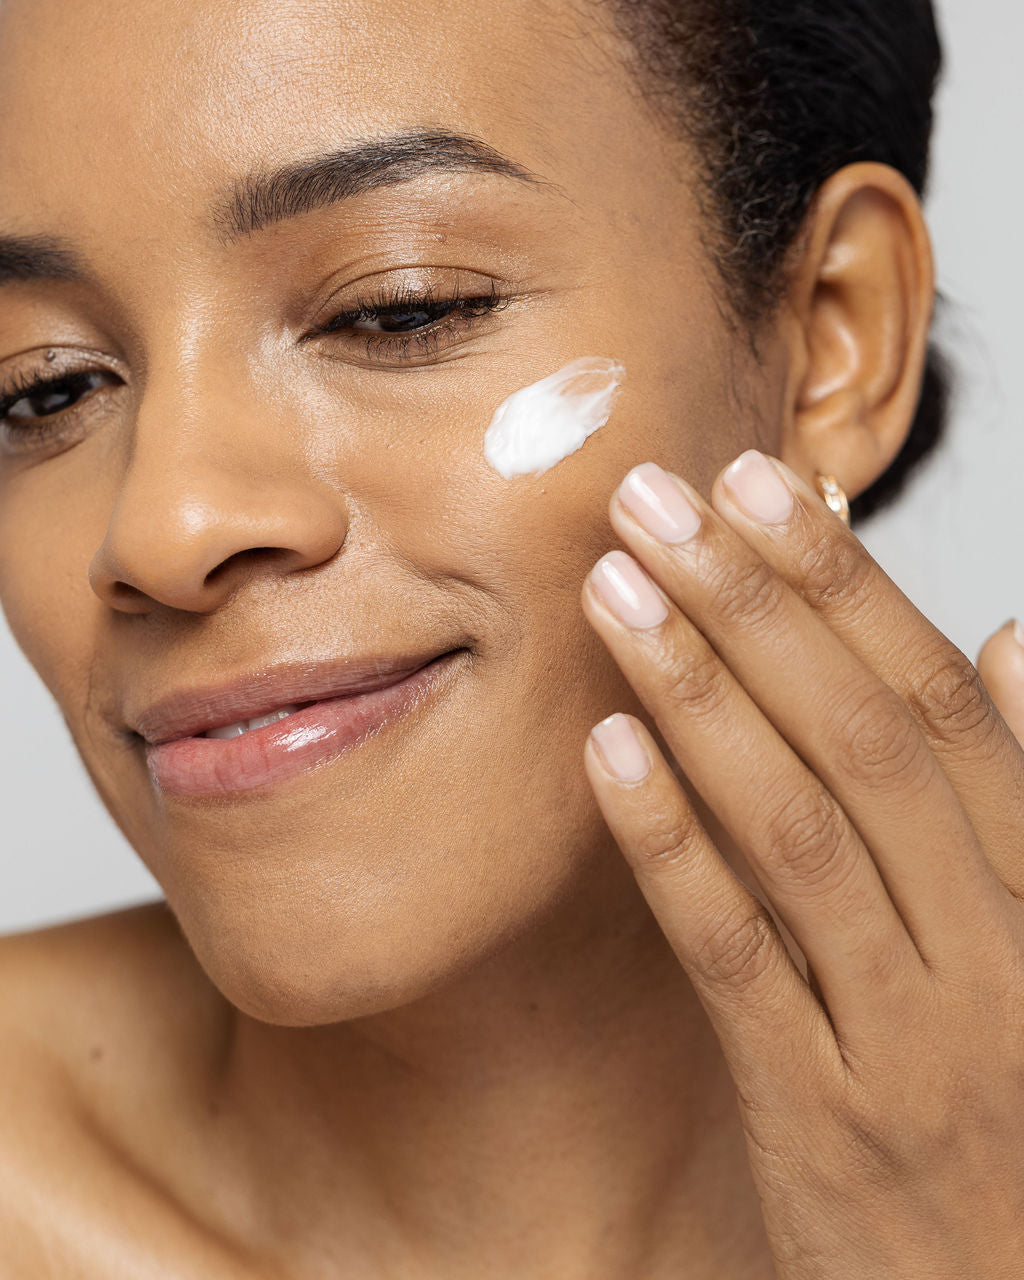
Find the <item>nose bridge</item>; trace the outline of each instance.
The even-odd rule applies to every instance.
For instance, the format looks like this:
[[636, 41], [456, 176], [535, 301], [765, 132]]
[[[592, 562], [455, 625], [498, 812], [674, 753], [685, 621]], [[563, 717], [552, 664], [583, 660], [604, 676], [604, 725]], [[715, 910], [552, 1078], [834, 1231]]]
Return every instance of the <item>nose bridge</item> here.
[[262, 563], [263, 572], [286, 573], [324, 562], [341, 549], [347, 529], [346, 505], [305, 455], [302, 431], [284, 421], [282, 404], [259, 394], [259, 381], [237, 356], [192, 342], [160, 360], [149, 361], [139, 399], [129, 452], [105, 536], [92, 561], [89, 574], [94, 591], [115, 608], [140, 613], [158, 604], [197, 612], [213, 611]]

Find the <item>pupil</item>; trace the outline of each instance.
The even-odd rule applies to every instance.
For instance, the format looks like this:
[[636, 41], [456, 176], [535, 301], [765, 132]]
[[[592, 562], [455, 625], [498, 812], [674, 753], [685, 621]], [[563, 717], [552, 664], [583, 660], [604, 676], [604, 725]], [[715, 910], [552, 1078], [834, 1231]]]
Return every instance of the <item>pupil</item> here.
[[430, 323], [434, 317], [428, 312], [424, 310], [394, 313], [380, 317], [379, 321], [383, 330], [391, 332], [399, 332], [422, 327]]
[[44, 415], [56, 412], [66, 407], [70, 399], [70, 392], [66, 390], [53, 390], [48, 393], [43, 393], [29, 398], [33, 408], [38, 412]]

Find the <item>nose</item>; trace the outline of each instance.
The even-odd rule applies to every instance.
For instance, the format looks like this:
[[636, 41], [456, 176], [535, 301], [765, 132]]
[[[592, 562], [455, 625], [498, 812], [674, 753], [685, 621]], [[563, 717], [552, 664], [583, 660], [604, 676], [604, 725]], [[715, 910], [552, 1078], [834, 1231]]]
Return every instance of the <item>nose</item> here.
[[322, 478], [322, 469], [303, 456], [296, 425], [262, 420], [256, 406], [240, 404], [237, 396], [191, 393], [186, 404], [180, 395], [162, 398], [149, 388], [137, 417], [131, 451], [103, 539], [90, 564], [89, 579], [94, 593], [112, 608], [125, 613], [147, 613], [160, 606], [196, 613], [213, 613], [256, 574], [283, 576], [327, 562], [341, 549], [348, 531], [346, 501]]

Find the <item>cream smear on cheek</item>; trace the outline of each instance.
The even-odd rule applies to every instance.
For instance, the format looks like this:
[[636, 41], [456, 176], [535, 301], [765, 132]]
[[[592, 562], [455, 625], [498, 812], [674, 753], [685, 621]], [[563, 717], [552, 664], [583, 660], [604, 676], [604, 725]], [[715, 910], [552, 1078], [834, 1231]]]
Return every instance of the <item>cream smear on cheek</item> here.
[[485, 457], [492, 467], [506, 478], [529, 473], [540, 474], [579, 449], [587, 438], [607, 422], [614, 399], [625, 376], [625, 366], [617, 360], [600, 357], [582, 357], [566, 365], [547, 377], [512, 393], [496, 410], [485, 436]]

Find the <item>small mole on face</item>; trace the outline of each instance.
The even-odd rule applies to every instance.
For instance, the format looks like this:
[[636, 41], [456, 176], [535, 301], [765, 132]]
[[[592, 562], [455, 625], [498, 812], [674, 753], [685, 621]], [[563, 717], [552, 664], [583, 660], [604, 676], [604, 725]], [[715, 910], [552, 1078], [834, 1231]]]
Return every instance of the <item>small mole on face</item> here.
[[104, 1057], [105, 1051], [102, 1046], [96, 1045], [91, 1047], [89, 1054], [90, 1061], [94, 1062], [99, 1061]]

